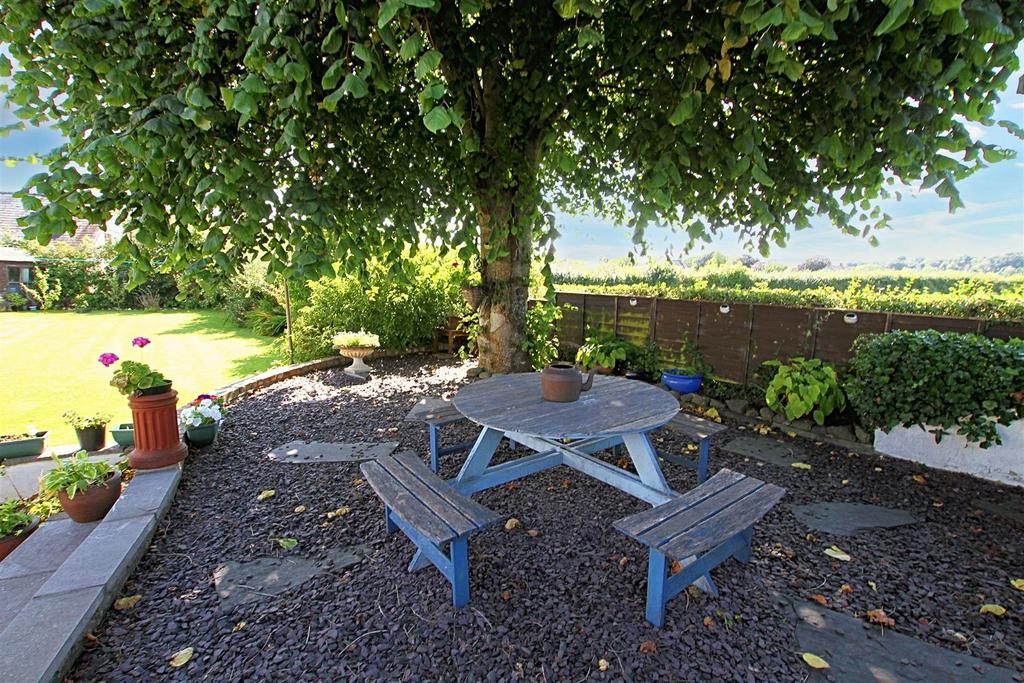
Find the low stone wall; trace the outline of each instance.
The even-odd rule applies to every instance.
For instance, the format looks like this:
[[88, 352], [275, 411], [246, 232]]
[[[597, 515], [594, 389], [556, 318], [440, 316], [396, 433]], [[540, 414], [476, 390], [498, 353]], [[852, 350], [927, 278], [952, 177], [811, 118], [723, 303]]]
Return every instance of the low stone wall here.
[[875, 431], [875, 450], [893, 457], [909, 460], [940, 469], [964, 473], [1007, 484], [1024, 487], [1024, 420], [1019, 420], [1008, 427], [996, 426], [1002, 440], [1002, 445], [984, 449], [955, 434], [943, 437], [940, 443], [936, 444], [933, 435], [920, 427], [904, 428], [895, 428], [888, 433]]
[[321, 370], [341, 366], [348, 363], [348, 359], [336, 356], [285, 366], [270, 369], [262, 373], [248, 377], [211, 392], [229, 402], [283, 380]]

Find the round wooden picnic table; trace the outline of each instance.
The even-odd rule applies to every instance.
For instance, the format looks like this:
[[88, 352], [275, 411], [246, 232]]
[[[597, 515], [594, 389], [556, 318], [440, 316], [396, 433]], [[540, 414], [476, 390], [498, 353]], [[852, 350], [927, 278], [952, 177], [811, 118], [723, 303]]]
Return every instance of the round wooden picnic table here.
[[591, 390], [581, 393], [579, 401], [568, 403], [549, 402], [542, 399], [540, 388], [540, 373], [523, 373], [493, 377], [468, 384], [459, 390], [453, 400], [455, 407], [469, 420], [495, 430], [556, 439], [579, 439], [640, 433], [645, 433], [668, 423], [679, 411], [678, 401], [667, 391], [637, 380], [596, 375]]

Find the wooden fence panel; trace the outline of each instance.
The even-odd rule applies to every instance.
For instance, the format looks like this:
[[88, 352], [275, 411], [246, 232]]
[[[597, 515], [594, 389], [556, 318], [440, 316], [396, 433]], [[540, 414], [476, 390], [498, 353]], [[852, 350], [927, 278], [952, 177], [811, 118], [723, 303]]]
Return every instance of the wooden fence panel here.
[[617, 335], [631, 342], [642, 346], [649, 341], [653, 299], [648, 297], [617, 297], [617, 306], [618, 316], [615, 327]]
[[850, 349], [854, 340], [862, 334], [886, 332], [888, 313], [856, 312], [856, 322], [847, 322], [845, 316], [851, 312], [842, 310], [816, 309], [815, 330], [812, 356], [834, 364], [844, 365], [849, 361]]
[[586, 294], [585, 299], [585, 314], [584, 318], [585, 336], [600, 334], [614, 335], [616, 311], [615, 297], [611, 296]]
[[932, 329], [942, 332], [971, 333], [977, 333], [981, 331], [984, 321], [976, 319], [955, 318], [910, 314], [895, 314], [891, 314], [890, 330], [899, 330], [916, 331]]
[[993, 338], [1006, 340], [1012, 338], [1024, 339], [1024, 325], [1011, 324], [1007, 323], [993, 323], [987, 325], [983, 332], [984, 335]]
[[701, 302], [670, 299], [658, 299], [655, 308], [653, 341], [659, 346], [659, 360], [664, 367], [679, 366], [681, 359], [679, 351], [684, 336], [696, 344], [700, 317]]
[[736, 381], [744, 381], [748, 371], [750, 338], [753, 309], [752, 304], [721, 304], [714, 302], [702, 302], [697, 345], [701, 351], [705, 360], [712, 366], [716, 376]]
[[810, 357], [813, 338], [814, 310], [805, 308], [796, 308], [772, 305], [754, 305], [753, 324], [750, 342], [750, 361], [748, 371], [748, 380], [764, 361], [774, 359], [788, 360], [793, 357]]
[[585, 295], [576, 293], [557, 293], [555, 302], [560, 305], [566, 304], [572, 306], [573, 310], [564, 312], [562, 319], [557, 323], [557, 330], [560, 347], [563, 357], [574, 357], [576, 351], [583, 342], [585, 336], [584, 329], [584, 307]]

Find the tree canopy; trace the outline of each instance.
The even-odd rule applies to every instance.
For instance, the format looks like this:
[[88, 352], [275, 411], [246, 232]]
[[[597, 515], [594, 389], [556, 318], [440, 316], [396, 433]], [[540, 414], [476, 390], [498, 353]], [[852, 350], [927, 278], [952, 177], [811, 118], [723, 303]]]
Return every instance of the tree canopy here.
[[[742, 1], [615, 0], [262, 0], [0, 0], [0, 38], [14, 63], [8, 98], [21, 118], [33, 123], [52, 122], [69, 140], [46, 160], [48, 171], [27, 181], [28, 234], [42, 241], [74, 229], [73, 218], [118, 222], [126, 231], [117, 248], [140, 272], [183, 269], [199, 277], [263, 257], [276, 272], [307, 277], [361, 266], [369, 257], [397, 261], [408, 247], [427, 239], [481, 258], [484, 288], [520, 332], [530, 254], [553, 231], [552, 208], [594, 212], [633, 227], [639, 244], [650, 222], [676, 226], [693, 241], [729, 227], [763, 252], [823, 213], [842, 231], [866, 235], [886, 222], [876, 203], [898, 182], [929, 186], [958, 207], [957, 181], [1009, 153], [971, 138], [966, 123], [990, 124], [999, 92], [1019, 64], [1014, 50], [1024, 35], [1024, 4], [1016, 0], [752, 0]], [[0, 53], [0, 73], [10, 74], [13, 65]]]

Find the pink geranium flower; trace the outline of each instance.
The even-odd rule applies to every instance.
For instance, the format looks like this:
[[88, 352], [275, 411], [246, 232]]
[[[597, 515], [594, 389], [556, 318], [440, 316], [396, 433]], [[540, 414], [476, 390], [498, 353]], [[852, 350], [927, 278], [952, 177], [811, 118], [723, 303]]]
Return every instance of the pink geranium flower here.
[[147, 338], [139, 336], [132, 340], [132, 345], [141, 348], [143, 348], [152, 342]]
[[105, 367], [109, 367], [113, 364], [117, 362], [119, 358], [116, 354], [107, 352], [100, 355], [98, 359], [100, 363], [104, 365]]

